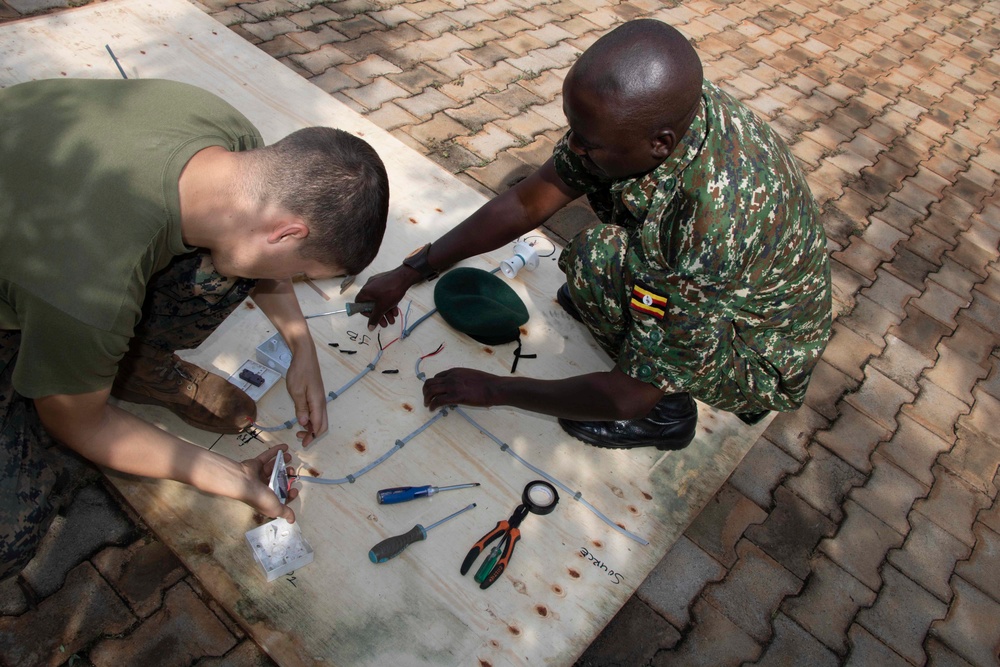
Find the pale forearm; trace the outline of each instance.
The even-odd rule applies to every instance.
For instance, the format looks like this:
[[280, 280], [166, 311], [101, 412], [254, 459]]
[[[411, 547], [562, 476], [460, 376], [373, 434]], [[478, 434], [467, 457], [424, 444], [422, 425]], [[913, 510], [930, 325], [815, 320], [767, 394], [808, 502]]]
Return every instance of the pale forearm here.
[[50, 429], [64, 444], [94, 463], [118, 471], [145, 477], [175, 480], [192, 486], [202, 491], [248, 502], [252, 500], [251, 481], [241, 464], [180, 439], [112, 405], [105, 405], [100, 417], [89, 423], [84, 422], [73, 429]]
[[250, 296], [261, 310], [275, 326], [294, 354], [297, 348], [304, 346], [312, 348], [314, 344], [290, 280], [259, 280]]

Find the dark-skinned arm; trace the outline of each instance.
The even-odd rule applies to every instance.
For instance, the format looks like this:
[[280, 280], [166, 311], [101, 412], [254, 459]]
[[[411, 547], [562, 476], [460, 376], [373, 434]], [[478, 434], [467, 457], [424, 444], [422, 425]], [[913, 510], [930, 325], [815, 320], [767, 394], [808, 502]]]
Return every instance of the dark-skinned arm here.
[[[463, 221], [433, 242], [427, 259], [433, 269], [444, 269], [464, 259], [494, 250], [530, 232], [546, 221], [549, 217], [581, 195], [560, 180], [551, 158], [527, 178], [485, 204]], [[405, 265], [401, 265], [395, 269], [372, 277], [356, 297], [357, 302], [375, 302], [375, 307], [369, 319], [369, 329], [378, 325], [387, 326], [394, 323], [396, 306], [410, 287], [420, 281], [421, 277], [415, 270]]]
[[256, 458], [238, 462], [182, 440], [108, 403], [109, 389], [76, 395], [51, 395], [35, 399], [35, 405], [42, 423], [50, 435], [94, 463], [122, 472], [148, 477], [174, 480], [188, 484], [204, 492], [240, 500], [268, 517], [282, 517], [294, 523], [294, 514], [288, 506], [281, 504], [266, 482], [276, 456], [286, 456], [287, 445], [274, 446]]
[[499, 376], [467, 368], [454, 368], [439, 373], [425, 382], [423, 389], [425, 406], [433, 410], [450, 405], [465, 405], [483, 407], [505, 405], [572, 420], [601, 421], [642, 418], [649, 413], [664, 394], [659, 388], [631, 377], [616, 369], [605, 372], [598, 372], [557, 380], [546, 380], [509, 376]]

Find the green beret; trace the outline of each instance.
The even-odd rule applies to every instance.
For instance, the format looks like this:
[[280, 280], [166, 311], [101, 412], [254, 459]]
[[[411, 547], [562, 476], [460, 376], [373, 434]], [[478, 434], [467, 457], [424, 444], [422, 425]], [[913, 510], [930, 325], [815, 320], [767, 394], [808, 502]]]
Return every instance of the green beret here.
[[519, 339], [519, 327], [527, 321], [529, 316], [526, 307], [511, 287], [502, 279], [490, 272], [476, 268], [462, 267], [452, 270], [440, 277], [435, 287], [434, 294], [435, 305], [446, 322], [455, 329], [486, 345], [499, 345]]

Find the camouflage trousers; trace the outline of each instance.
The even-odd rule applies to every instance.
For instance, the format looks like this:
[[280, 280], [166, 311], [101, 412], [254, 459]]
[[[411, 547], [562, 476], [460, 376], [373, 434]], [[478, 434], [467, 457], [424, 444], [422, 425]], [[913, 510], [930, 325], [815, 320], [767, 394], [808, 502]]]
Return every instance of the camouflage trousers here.
[[[22, 396], [13, 389], [12, 377], [21, 341], [21, 331], [0, 331], [0, 444], [4, 456], [0, 472], [0, 580], [21, 571], [32, 557], [55, 515], [68, 498], [71, 481], [61, 452], [62, 446], [52, 440], [43, 427], [31, 399]], [[216, 272], [207, 251], [200, 251], [177, 257], [162, 271], [152, 277], [148, 285], [142, 317], [135, 330], [129, 353], [144, 345], [171, 351], [194, 348], [201, 344], [248, 295], [256, 281], [225, 278]]]

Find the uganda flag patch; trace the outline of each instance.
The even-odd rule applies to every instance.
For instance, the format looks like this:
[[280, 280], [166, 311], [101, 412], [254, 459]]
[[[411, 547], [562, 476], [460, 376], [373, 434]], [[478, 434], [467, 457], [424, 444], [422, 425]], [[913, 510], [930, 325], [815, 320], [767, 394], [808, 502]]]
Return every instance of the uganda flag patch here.
[[645, 314], [662, 320], [665, 315], [665, 310], [667, 302], [665, 297], [655, 292], [648, 286], [640, 282], [636, 281], [633, 287], [630, 303], [631, 308]]

